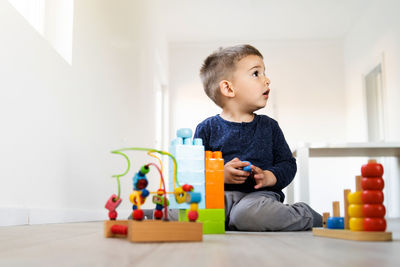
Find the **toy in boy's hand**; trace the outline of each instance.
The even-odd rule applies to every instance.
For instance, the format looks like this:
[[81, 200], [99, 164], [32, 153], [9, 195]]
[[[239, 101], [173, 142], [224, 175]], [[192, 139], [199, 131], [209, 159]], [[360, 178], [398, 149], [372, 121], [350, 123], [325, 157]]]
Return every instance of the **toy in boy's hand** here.
[[251, 168], [251, 163], [248, 161], [241, 161], [249, 164], [249, 165], [244, 167], [243, 170], [244, 171], [251, 172], [252, 171]]

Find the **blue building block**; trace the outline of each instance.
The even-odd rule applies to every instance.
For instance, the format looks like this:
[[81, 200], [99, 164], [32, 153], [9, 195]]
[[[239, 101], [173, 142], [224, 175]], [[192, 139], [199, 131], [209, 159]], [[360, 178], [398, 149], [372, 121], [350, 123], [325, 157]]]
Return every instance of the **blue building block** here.
[[205, 168], [205, 166], [204, 159], [190, 159], [176, 158], [178, 166], [177, 171], [180, 172], [204, 172]]
[[185, 183], [190, 184], [196, 183], [197, 184], [205, 184], [205, 178], [204, 171], [200, 171], [196, 172], [192, 171], [194, 172], [178, 172], [177, 174], [179, 183], [182, 184], [182, 183], [185, 184]]
[[193, 145], [197, 146], [196, 145], [202, 146], [203, 144], [203, 140], [200, 138], [194, 138], [193, 141]]
[[189, 128], [181, 128], [177, 130], [177, 137], [186, 138], [191, 138], [192, 136], [192, 130]]
[[[177, 177], [181, 186], [185, 184], [190, 184], [194, 187], [194, 191], [200, 193], [202, 200], [199, 204], [199, 208], [205, 208], [205, 163], [204, 159], [205, 155], [202, 140], [197, 138], [193, 140], [192, 137], [192, 129], [185, 128], [177, 130], [177, 134], [178, 138], [172, 139], [169, 152], [176, 158], [177, 164]], [[189, 208], [189, 204], [186, 203], [177, 205], [174, 197], [170, 197], [170, 208], [185, 209]], [[170, 160], [168, 191], [173, 191], [173, 162]]]
[[251, 172], [251, 163], [248, 161], [242, 161], [248, 163], [249, 163], [249, 165], [244, 167], [243, 170], [244, 171]]

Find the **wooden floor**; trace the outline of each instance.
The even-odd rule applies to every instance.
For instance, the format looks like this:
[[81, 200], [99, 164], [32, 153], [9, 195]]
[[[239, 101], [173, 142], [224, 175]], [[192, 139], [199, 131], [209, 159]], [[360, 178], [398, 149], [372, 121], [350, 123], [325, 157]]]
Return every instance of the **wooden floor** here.
[[400, 266], [400, 220], [391, 220], [388, 227], [393, 232], [394, 242], [359, 242], [325, 238], [312, 236], [312, 232], [275, 232], [259, 233], [229, 232], [224, 235], [205, 235], [203, 242], [185, 243], [165, 243], [143, 244], [131, 243], [123, 239], [107, 239], [103, 237], [103, 222], [37, 225], [29, 226], [0, 227], [0, 266], [108, 266], [183, 266], [321, 266]]

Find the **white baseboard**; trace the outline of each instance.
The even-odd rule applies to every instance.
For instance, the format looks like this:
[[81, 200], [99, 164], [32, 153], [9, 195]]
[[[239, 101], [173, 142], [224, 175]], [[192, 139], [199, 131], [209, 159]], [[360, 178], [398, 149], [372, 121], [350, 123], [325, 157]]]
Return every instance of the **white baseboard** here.
[[[106, 209], [96, 210], [74, 209], [53, 209], [31, 208], [0, 207], [0, 226], [26, 225], [56, 223], [86, 222], [91, 221], [100, 221], [108, 219], [108, 213]], [[129, 215], [131, 211], [129, 210], [118, 211], [118, 219], [126, 219]]]
[[24, 225], [29, 224], [29, 209], [24, 208], [6, 207], [0, 207], [0, 226], [1, 226]]

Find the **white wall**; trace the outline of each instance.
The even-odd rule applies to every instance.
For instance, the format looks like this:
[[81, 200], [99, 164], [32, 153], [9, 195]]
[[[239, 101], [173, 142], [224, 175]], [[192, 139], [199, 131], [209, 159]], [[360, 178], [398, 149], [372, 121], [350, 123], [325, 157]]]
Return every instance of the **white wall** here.
[[384, 80], [385, 84], [384, 88], [386, 141], [400, 141], [400, 120], [397, 118], [400, 113], [398, 102], [400, 97], [400, 19], [397, 13], [400, 8], [400, 2], [395, 0], [382, 1], [374, 2], [362, 16], [358, 22], [348, 34], [344, 44], [345, 59], [346, 91], [348, 109], [347, 114], [347, 124], [352, 127], [347, 127], [347, 135], [349, 140], [367, 140], [367, 130], [365, 108], [365, 97], [363, 85], [363, 75], [366, 75], [374, 66], [378, 64], [383, 52], [385, 75]]
[[[138, 1], [75, 1], [74, 12], [73, 65], [67, 64], [52, 48], [7, 1], [1, 0], [0, 5], [0, 53], [0, 118], [1, 124], [0, 145], [0, 225], [91, 220], [100, 220], [108, 217], [104, 205], [109, 196], [117, 191], [116, 181], [110, 175], [122, 172], [126, 166], [122, 157], [111, 155], [109, 151], [126, 146], [153, 147], [155, 133], [153, 76], [154, 60], [147, 56], [153, 52], [152, 39], [144, 36], [154, 28], [148, 18], [151, 6]], [[122, 219], [132, 209], [128, 199], [131, 186], [131, 175], [122, 178], [122, 190], [124, 202], [120, 208]], [[150, 158], [142, 152], [134, 152], [131, 174]]]
[[[398, 103], [400, 98], [400, 18], [397, 14], [400, 9], [400, 2], [395, 0], [388, 0], [384, 1], [376, 1], [372, 3], [349, 32], [344, 42], [345, 66], [345, 77], [347, 108], [346, 119], [347, 129], [346, 134], [348, 141], [367, 141], [367, 126], [366, 109], [365, 90], [362, 77], [372, 70], [377, 64], [382, 63], [382, 56], [383, 54], [384, 84], [384, 96], [385, 138], [385, 142], [400, 142], [400, 122], [399, 118], [400, 110]], [[399, 161], [393, 158], [380, 159], [386, 168], [384, 176], [385, 182], [385, 201], [389, 216], [394, 217], [400, 217], [400, 184]]]

